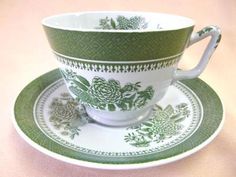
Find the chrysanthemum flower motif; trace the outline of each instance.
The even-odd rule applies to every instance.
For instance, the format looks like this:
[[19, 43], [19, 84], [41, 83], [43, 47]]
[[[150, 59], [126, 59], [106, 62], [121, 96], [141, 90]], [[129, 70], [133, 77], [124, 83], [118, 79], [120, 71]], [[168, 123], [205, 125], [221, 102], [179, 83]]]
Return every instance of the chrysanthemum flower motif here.
[[105, 79], [97, 77], [95, 77], [92, 81], [92, 83], [90, 88], [90, 92], [92, 96], [93, 97], [97, 99], [102, 103], [107, 104], [113, 104], [119, 102], [119, 101], [121, 98], [121, 88], [119, 82], [118, 82], [114, 80], [110, 80], [106, 81]]

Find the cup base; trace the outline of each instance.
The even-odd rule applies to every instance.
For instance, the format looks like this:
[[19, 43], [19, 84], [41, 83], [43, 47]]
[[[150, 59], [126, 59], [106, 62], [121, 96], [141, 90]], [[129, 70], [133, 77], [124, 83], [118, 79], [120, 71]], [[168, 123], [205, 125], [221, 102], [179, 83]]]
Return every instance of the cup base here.
[[[86, 111], [89, 116], [94, 120], [100, 124], [108, 126], [117, 127], [121, 127], [133, 125], [142, 121], [143, 121], [150, 116], [151, 112], [152, 109], [150, 107], [147, 109], [140, 111], [134, 111], [127, 116], [127, 113], [121, 112], [117, 114], [118, 113], [106, 113], [102, 114], [102, 112], [97, 110], [92, 109], [88, 107], [86, 107]], [[106, 116], [103, 115], [106, 114]]]

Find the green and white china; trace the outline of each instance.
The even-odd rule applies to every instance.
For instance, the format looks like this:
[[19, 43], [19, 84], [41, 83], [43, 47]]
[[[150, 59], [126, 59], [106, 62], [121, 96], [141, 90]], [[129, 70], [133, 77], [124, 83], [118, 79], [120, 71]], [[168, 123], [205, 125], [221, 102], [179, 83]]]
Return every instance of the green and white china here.
[[101, 125], [92, 119], [87, 113], [82, 103], [78, 100], [73, 99], [69, 93], [58, 69], [56, 69], [40, 77], [32, 82], [22, 90], [17, 99], [15, 104], [14, 111], [15, 115], [14, 124], [20, 135], [31, 145], [40, 151], [48, 155], [66, 162], [82, 166], [104, 169], [135, 169], [161, 165], [172, 162], [190, 155], [199, 150], [212, 141], [219, 132], [223, 124], [223, 108], [220, 99], [214, 91], [204, 82], [199, 79], [192, 79], [176, 82], [170, 86], [164, 97], [154, 105], [149, 116], [141, 123], [130, 126], [115, 128]]
[[[42, 21], [43, 26], [52, 49], [59, 63], [59, 67], [65, 80], [68, 89], [71, 95], [85, 106], [86, 112], [95, 120], [105, 125], [118, 126], [122, 126], [134, 123], [138, 121], [143, 120], [151, 115], [155, 104], [162, 99], [169, 87], [173, 83], [178, 80], [195, 78], [202, 73], [206, 66], [210, 57], [219, 43], [221, 37], [219, 29], [214, 26], [209, 26], [196, 33], [193, 32], [194, 24], [193, 20], [188, 18], [169, 14], [138, 12], [101, 11], [97, 12], [71, 13], [53, 16], [46, 18]], [[189, 71], [183, 71], [177, 70], [178, 63], [186, 48], [211, 35], [210, 41], [198, 65], [193, 69]]]

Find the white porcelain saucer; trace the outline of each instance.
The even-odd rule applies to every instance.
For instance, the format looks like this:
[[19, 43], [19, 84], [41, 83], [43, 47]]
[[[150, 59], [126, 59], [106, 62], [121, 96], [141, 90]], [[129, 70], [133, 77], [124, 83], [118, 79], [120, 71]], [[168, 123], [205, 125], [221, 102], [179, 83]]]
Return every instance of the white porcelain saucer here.
[[103, 169], [135, 169], [161, 165], [181, 159], [199, 150], [212, 141], [219, 132], [223, 124], [223, 108], [220, 99], [214, 91], [205, 83], [199, 79], [189, 80], [178, 82], [170, 87], [166, 95], [154, 108], [149, 118], [143, 123], [127, 127], [117, 128], [108, 127], [98, 124], [89, 117], [81, 104], [72, 99], [67, 90], [63, 80], [58, 70], [56, 69], [38, 78], [25, 87], [16, 100], [14, 111], [15, 115], [14, 124], [19, 134], [31, 145], [40, 151], [54, 158], [70, 163], [82, 166]]

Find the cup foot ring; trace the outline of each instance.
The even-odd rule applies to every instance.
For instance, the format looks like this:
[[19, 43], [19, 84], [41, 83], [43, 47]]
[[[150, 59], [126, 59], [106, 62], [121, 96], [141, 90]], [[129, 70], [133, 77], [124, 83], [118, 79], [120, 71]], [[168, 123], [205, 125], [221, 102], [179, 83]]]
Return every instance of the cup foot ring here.
[[137, 124], [145, 120], [150, 116], [151, 112], [152, 109], [149, 109], [144, 112], [142, 112], [142, 114], [132, 116], [134, 117], [126, 120], [122, 119], [124, 120], [111, 119], [107, 119], [103, 117], [102, 117], [95, 113], [93, 109], [87, 108], [86, 109], [87, 114], [93, 119], [93, 120], [102, 125], [114, 127], [123, 127]]

